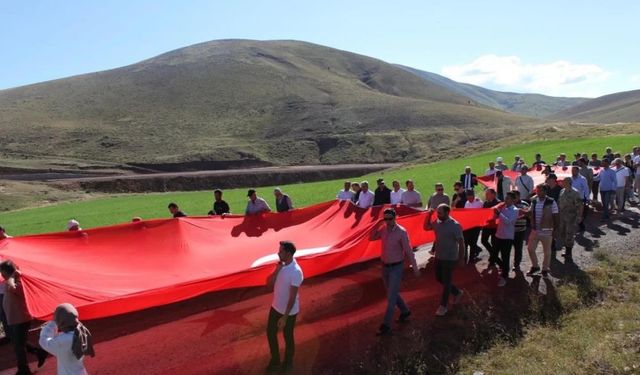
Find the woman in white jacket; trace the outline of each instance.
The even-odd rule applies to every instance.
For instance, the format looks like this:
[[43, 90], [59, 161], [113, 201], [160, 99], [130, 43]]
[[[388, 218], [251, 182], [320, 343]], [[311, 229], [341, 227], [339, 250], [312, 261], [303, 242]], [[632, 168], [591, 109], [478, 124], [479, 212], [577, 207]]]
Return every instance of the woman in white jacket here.
[[90, 332], [78, 319], [78, 311], [70, 304], [66, 303], [58, 306], [54, 313], [54, 319], [46, 323], [43, 327], [40, 333], [39, 344], [45, 350], [56, 357], [57, 361], [57, 375], [87, 375], [83, 360], [85, 355], [95, 356]]

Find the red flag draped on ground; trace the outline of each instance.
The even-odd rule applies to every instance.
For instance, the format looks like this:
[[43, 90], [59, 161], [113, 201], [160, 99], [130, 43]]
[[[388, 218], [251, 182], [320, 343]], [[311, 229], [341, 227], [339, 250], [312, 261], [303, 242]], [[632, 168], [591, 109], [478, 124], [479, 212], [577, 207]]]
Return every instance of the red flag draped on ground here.
[[[0, 258], [14, 260], [21, 270], [29, 310], [36, 318], [47, 318], [59, 303], [68, 302], [77, 306], [83, 320], [110, 316], [176, 302], [209, 292], [233, 288], [264, 285], [268, 275], [272, 272], [280, 240], [293, 240], [299, 249], [296, 255], [307, 278], [380, 256], [380, 241], [370, 242], [367, 237], [372, 227], [382, 216], [383, 207], [361, 209], [348, 202], [332, 201], [285, 213], [250, 216], [202, 217], [152, 220], [79, 231], [17, 237], [0, 241]], [[433, 233], [422, 229], [426, 213], [402, 206], [397, 208], [398, 222], [408, 229], [413, 246], [433, 242]], [[452, 211], [452, 215], [465, 228], [482, 225], [493, 215], [490, 209]]]
[[[565, 177], [571, 177], [571, 167], [552, 167], [552, 171], [558, 178], [558, 183], [562, 186], [562, 182]], [[528, 171], [528, 175], [532, 177], [534, 182], [534, 187], [540, 184], [545, 182], [546, 176], [542, 174], [542, 169], [532, 169]], [[478, 181], [487, 188], [491, 188], [496, 189], [496, 183], [494, 174], [489, 176], [484, 176], [478, 177]], [[503, 171], [503, 175], [509, 177], [514, 184], [516, 183], [516, 179], [520, 174], [520, 172], [515, 172], [508, 170]], [[598, 170], [594, 170], [594, 174], [596, 174]]]

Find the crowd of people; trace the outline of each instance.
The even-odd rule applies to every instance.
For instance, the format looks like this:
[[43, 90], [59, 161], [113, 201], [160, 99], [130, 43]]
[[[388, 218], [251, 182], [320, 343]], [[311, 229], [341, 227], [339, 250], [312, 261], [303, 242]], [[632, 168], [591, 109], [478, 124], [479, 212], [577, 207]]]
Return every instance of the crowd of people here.
[[[603, 157], [575, 152], [573, 161], [568, 161], [565, 154], [558, 155], [553, 163], [546, 163], [540, 154], [536, 154], [530, 166], [517, 154], [511, 166], [507, 166], [501, 157], [488, 163], [488, 167], [480, 178], [468, 166], [454, 184], [451, 196], [445, 193], [445, 186], [441, 183], [435, 184], [435, 190], [424, 203], [412, 180], [405, 180], [405, 190], [397, 180], [392, 181], [392, 189], [388, 188], [382, 178], [377, 180], [377, 188], [371, 192], [367, 181], [355, 182], [346, 181], [336, 197], [362, 208], [384, 205], [402, 205], [426, 211], [424, 230], [434, 230], [435, 240], [432, 249], [436, 262], [436, 279], [443, 287], [441, 299], [435, 314], [444, 317], [449, 311], [451, 296], [455, 305], [461, 301], [464, 291], [454, 285], [454, 269], [459, 265], [477, 261], [484, 250], [488, 252], [488, 268], [499, 267], [498, 288], [508, 284], [510, 272], [520, 272], [525, 244], [531, 265], [526, 275], [548, 277], [553, 253], [564, 247], [564, 262], [572, 262], [572, 251], [577, 231], [585, 231], [584, 219], [592, 210], [602, 210], [602, 220], [610, 220], [613, 210], [623, 215], [627, 203], [637, 204], [637, 197], [640, 192], [640, 147], [634, 147], [632, 153], [622, 156], [607, 148]], [[54, 319], [41, 327], [39, 347], [28, 344], [27, 335], [33, 319], [27, 308], [18, 266], [9, 259], [0, 263], [0, 272], [4, 281], [0, 285], [0, 316], [7, 338], [13, 343], [19, 374], [30, 374], [26, 353], [35, 354], [40, 368], [49, 354], [56, 356], [59, 374], [87, 374], [82, 361], [85, 355], [94, 355], [91, 334], [79, 320], [77, 309], [68, 304], [61, 304], [53, 313]], [[290, 369], [293, 363], [294, 349], [294, 329], [299, 309], [299, 289], [304, 279], [302, 270], [295, 260], [296, 247], [291, 241], [281, 241], [278, 251], [279, 261], [267, 281], [273, 292], [273, 300], [267, 321], [267, 334], [271, 357], [267, 370]], [[396, 307], [399, 311], [398, 323], [407, 322], [411, 314], [409, 307], [399, 294], [405, 263], [409, 263], [416, 277], [421, 276], [407, 231], [396, 222], [396, 210], [390, 206], [383, 211], [383, 219], [371, 229], [369, 241], [381, 241], [382, 277], [387, 296], [387, 305], [377, 335], [389, 335], [392, 331], [392, 322]], [[485, 226], [465, 229], [450, 215], [452, 209], [480, 209], [493, 209], [493, 218]], [[269, 204], [250, 188], [245, 213], [249, 215], [272, 211]], [[292, 199], [277, 187], [274, 191], [276, 212], [284, 212], [294, 209]], [[224, 215], [230, 213], [229, 204], [223, 200], [223, 192], [215, 189], [213, 207], [209, 215]], [[533, 167], [545, 174], [545, 182], [535, 186], [529, 172]], [[283, 329], [285, 344], [284, 361], [281, 361], [277, 335], [278, 328]], [[176, 203], [169, 203], [168, 208], [173, 217], [187, 216]], [[71, 231], [82, 230], [77, 220], [70, 220], [66, 228]], [[493, 181], [495, 188], [479, 189], [480, 180]], [[553, 167], [571, 174], [559, 182]], [[11, 238], [0, 226], [0, 240]], [[543, 256], [540, 264], [536, 251], [541, 243]], [[513, 180], [506, 174], [506, 169], [518, 174]], [[511, 250], [515, 253], [511, 269]]]
[[[584, 221], [591, 210], [602, 210], [602, 221], [610, 221], [613, 209], [619, 215], [624, 215], [626, 203], [637, 204], [640, 191], [640, 147], [634, 147], [632, 152], [621, 157], [608, 147], [600, 160], [594, 153], [589, 160], [586, 154], [576, 152], [574, 161], [568, 161], [565, 154], [558, 155], [554, 163], [548, 164], [536, 153], [531, 167], [517, 154], [511, 166], [507, 166], [502, 157], [490, 162], [483, 176], [479, 177], [468, 166], [454, 184], [452, 196], [445, 194], [443, 183], [437, 183], [424, 208], [428, 211], [423, 229], [435, 231], [435, 241], [431, 250], [436, 260], [436, 278], [443, 286], [442, 298], [434, 315], [443, 316], [448, 312], [450, 295], [454, 304], [459, 302], [464, 292], [453, 284], [453, 269], [458, 265], [477, 261], [484, 248], [488, 253], [488, 268], [499, 267], [498, 287], [504, 287], [510, 278], [510, 272], [520, 273], [524, 247], [526, 244], [531, 266], [526, 275], [532, 277], [549, 277], [551, 260], [562, 247], [565, 262], [573, 262], [573, 248], [577, 232], [586, 230]], [[391, 208], [384, 210], [384, 228], [380, 222], [373, 230], [369, 240], [382, 239], [383, 280], [387, 291], [387, 309], [377, 334], [384, 335], [391, 332], [391, 319], [397, 306], [400, 312], [398, 323], [406, 321], [411, 312], [399, 294], [399, 281], [402, 277], [403, 263], [410, 263], [417, 276], [414, 253], [407, 250], [409, 242], [408, 233], [395, 222], [395, 210]], [[393, 181], [393, 190], [387, 188], [383, 179], [378, 179], [378, 188], [371, 194], [366, 180], [358, 184], [345, 182], [343, 190], [339, 191], [337, 199], [350, 201], [357, 206], [365, 208], [378, 204], [405, 204], [422, 209], [421, 194], [416, 191], [412, 179], [406, 182], [407, 190], [401, 189], [398, 181]], [[450, 215], [451, 208], [462, 209], [493, 209], [493, 218], [485, 226], [463, 229]], [[534, 179], [529, 175], [530, 167], [544, 174], [545, 182], [534, 186]], [[486, 188], [481, 193], [478, 187], [480, 179], [493, 182], [494, 188]], [[570, 175], [559, 181], [554, 169]], [[540, 244], [542, 248], [542, 263], [538, 260], [537, 249]], [[506, 169], [518, 175], [514, 180], [507, 176]], [[511, 269], [511, 253], [513, 249], [514, 255]], [[438, 219], [431, 219], [435, 211]]]

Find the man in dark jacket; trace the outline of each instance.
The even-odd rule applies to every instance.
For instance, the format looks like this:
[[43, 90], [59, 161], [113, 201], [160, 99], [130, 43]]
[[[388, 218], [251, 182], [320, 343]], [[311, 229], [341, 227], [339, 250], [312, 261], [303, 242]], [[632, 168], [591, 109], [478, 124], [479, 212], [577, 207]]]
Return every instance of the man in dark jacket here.
[[463, 187], [463, 189], [472, 189], [476, 186], [478, 185], [477, 177], [476, 174], [471, 173], [471, 167], [466, 165], [465, 169], [465, 173], [460, 175], [460, 181]]
[[213, 206], [213, 213], [216, 215], [222, 215], [230, 213], [230, 208], [227, 202], [222, 199], [223, 192], [219, 189], [214, 190], [214, 198], [215, 200]]
[[391, 191], [385, 184], [384, 180], [380, 177], [377, 181], [378, 187], [374, 193], [374, 200], [373, 204], [374, 206], [386, 204], [391, 204]]
[[294, 208], [292, 202], [290, 198], [287, 194], [282, 193], [281, 189], [279, 188], [275, 188], [274, 191], [275, 200], [276, 208], [277, 212], [286, 212], [291, 210]]

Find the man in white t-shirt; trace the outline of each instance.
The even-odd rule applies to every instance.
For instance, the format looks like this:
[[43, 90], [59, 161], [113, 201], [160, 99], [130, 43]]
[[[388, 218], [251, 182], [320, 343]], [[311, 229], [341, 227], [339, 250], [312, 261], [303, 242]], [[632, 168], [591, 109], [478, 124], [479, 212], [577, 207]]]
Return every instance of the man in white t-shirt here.
[[[299, 302], [298, 291], [303, 281], [303, 272], [294, 257], [296, 246], [291, 241], [281, 241], [278, 253], [279, 261], [274, 271], [266, 281], [269, 288], [273, 287], [273, 300], [268, 318], [267, 335], [271, 356], [267, 371], [288, 370], [292, 368], [294, 352], [294, 328], [299, 309]], [[277, 334], [278, 328], [283, 328], [283, 334], [285, 342], [285, 350], [284, 361], [280, 363], [280, 354]]]
[[520, 175], [515, 178], [515, 184], [516, 188], [520, 194], [521, 199], [526, 200], [532, 195], [534, 188], [534, 182], [532, 177], [528, 175], [528, 166], [522, 165], [520, 171]]
[[343, 190], [339, 191], [336, 197], [337, 200], [341, 200], [350, 201], [354, 198], [354, 193], [355, 192], [351, 191], [351, 182], [349, 181], [345, 181]]
[[[481, 252], [482, 248], [478, 244], [478, 240], [481, 231], [481, 227], [474, 227], [463, 231], [463, 235], [465, 243], [465, 246], [469, 248], [469, 263], [475, 260]], [[478, 198], [475, 197], [475, 193], [473, 189], [469, 189], [465, 191], [466, 201], [463, 208], [468, 209], [483, 208], [484, 202]]]
[[394, 180], [393, 179], [392, 184], [393, 189], [390, 194], [390, 204], [394, 205], [401, 204], [402, 200], [402, 195], [405, 191], [406, 190], [402, 189], [398, 180]]
[[616, 192], [616, 204], [618, 213], [621, 213], [625, 211], [624, 207], [625, 203], [625, 191], [630, 183], [630, 170], [624, 164], [623, 159], [618, 158], [613, 161], [616, 166], [614, 170], [616, 174], [617, 185]]

